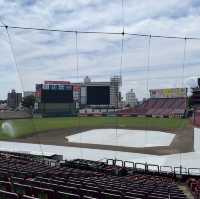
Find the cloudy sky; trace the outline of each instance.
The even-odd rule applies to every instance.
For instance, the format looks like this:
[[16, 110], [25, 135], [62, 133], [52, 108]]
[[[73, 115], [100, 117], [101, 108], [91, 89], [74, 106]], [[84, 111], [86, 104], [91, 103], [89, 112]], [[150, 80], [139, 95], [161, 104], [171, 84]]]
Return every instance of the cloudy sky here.
[[[76, 33], [53, 32], [32, 30], [22, 30], [9, 28], [7, 33], [3, 26], [0, 30], [0, 52], [1, 56], [0, 63], [0, 98], [6, 98], [7, 92], [14, 87], [17, 91], [30, 90], [34, 90], [35, 84], [47, 80], [59, 80], [82, 81], [83, 77], [89, 75], [93, 81], [104, 81], [109, 80], [111, 76], [122, 74], [123, 81], [122, 90], [123, 94], [132, 87], [139, 99], [148, 95], [148, 89], [153, 88], [164, 88], [188, 86], [194, 83], [193, 78], [200, 76], [200, 40], [190, 40], [176, 39], [151, 38], [126, 35], [124, 37], [124, 48], [121, 65], [121, 51], [122, 35], [88, 34], [77, 34], [78, 57], [76, 46]], [[124, 0], [124, 11], [122, 12], [122, 0], [52, 0], [0, 0], [0, 18], [3, 23], [9, 26], [19, 26], [68, 30], [95, 31], [122, 32], [124, 26], [125, 32], [132, 33], [189, 37], [200, 37], [200, 4], [199, 0], [130, 0]], [[185, 61], [183, 61], [184, 53], [184, 46], [186, 46]], [[14, 63], [14, 59], [16, 59], [17, 67]], [[7, 35], [10, 34], [10, 41]], [[12, 44], [12, 49], [9, 40]]]

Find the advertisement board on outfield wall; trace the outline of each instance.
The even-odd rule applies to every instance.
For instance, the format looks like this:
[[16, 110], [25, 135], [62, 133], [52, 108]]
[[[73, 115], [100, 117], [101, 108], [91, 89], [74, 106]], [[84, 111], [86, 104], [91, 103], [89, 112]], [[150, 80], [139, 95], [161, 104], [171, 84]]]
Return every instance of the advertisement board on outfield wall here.
[[150, 97], [153, 98], [170, 98], [183, 97], [187, 97], [187, 88], [169, 88], [167, 89], [154, 89], [150, 90]]

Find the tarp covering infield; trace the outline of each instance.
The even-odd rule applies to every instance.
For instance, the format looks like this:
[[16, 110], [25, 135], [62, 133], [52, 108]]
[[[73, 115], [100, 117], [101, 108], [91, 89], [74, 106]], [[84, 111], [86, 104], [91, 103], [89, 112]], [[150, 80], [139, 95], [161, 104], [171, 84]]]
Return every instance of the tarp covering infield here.
[[117, 129], [93, 129], [95, 130], [91, 130], [68, 136], [65, 138], [69, 141], [67, 142], [84, 143], [94, 144], [107, 145], [121, 146], [128, 147], [138, 147], [143, 148], [143, 147], [164, 146], [169, 146], [173, 140], [175, 136], [175, 134], [158, 131], [151, 131], [139, 130]]

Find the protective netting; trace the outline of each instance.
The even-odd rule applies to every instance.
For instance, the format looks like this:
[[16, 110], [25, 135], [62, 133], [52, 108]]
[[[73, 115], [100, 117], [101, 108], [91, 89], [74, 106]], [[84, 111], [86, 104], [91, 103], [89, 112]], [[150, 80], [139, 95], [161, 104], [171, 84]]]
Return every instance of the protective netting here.
[[[199, 133], [192, 123], [192, 116], [189, 112], [188, 100], [191, 93], [191, 88], [197, 87], [197, 79], [200, 75], [199, 64], [200, 38], [188, 38], [128, 33], [125, 24], [125, 13], [124, 8], [126, 4], [122, 0], [122, 27], [119, 32], [95, 31], [82, 31], [17, 27], [3, 25], [0, 30], [0, 43], [2, 47], [0, 51], [3, 58], [0, 63], [1, 71], [1, 99], [8, 99], [7, 93], [14, 89], [18, 93], [24, 93], [23, 97], [29, 100], [25, 94], [31, 93], [36, 101], [30, 105], [28, 100], [28, 106], [22, 102], [22, 95], [17, 97], [19, 102], [7, 101], [7, 106], [2, 102], [0, 138], [7, 141], [0, 142], [0, 150], [25, 151], [31, 153], [40, 153], [44, 155], [48, 153], [54, 153], [63, 154], [67, 159], [80, 158], [99, 160], [112, 158], [135, 162], [177, 167], [189, 168], [200, 167], [199, 156]], [[69, 95], [73, 97], [72, 102], [62, 101], [63, 94], [50, 94], [50, 102], [35, 99], [42, 95], [37, 89], [36, 83], [45, 85], [45, 80], [50, 80], [46, 85], [46, 90], [57, 90], [49, 85], [57, 85], [64, 89], [63, 85], [72, 86], [73, 90], [65, 99], [69, 101]], [[132, 101], [128, 103], [128, 94]]]

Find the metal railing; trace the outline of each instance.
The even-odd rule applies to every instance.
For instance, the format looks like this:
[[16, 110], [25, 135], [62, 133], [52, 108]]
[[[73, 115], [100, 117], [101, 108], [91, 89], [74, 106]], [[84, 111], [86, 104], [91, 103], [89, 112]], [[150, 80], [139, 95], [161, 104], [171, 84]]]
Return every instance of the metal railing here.
[[152, 164], [136, 162], [119, 160], [115, 159], [106, 159], [106, 163], [109, 165], [121, 167], [124, 167], [132, 169], [136, 171], [142, 171], [147, 173], [151, 173], [164, 174], [168, 173], [170, 174], [179, 175], [198, 176], [200, 176], [200, 168], [187, 168], [182, 166], [182, 165], [174, 167], [172, 166], [164, 166], [166, 165], [160, 166], [156, 164]]

